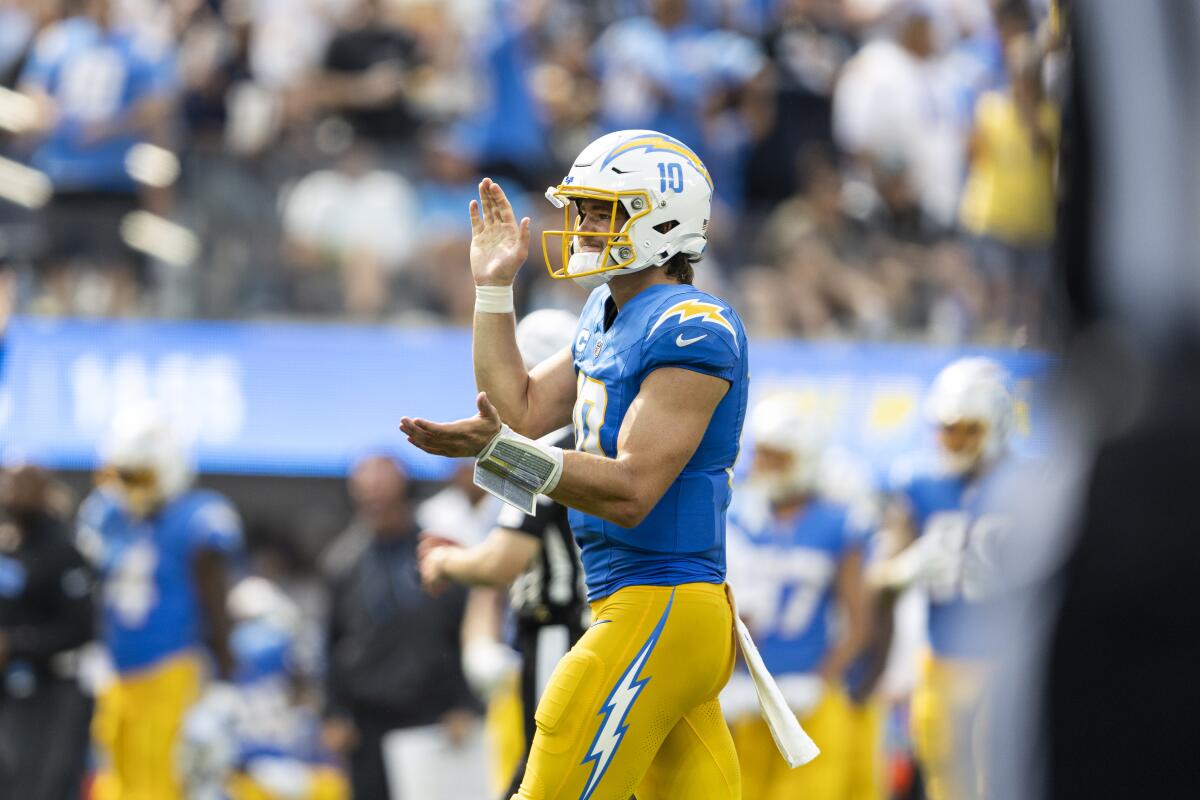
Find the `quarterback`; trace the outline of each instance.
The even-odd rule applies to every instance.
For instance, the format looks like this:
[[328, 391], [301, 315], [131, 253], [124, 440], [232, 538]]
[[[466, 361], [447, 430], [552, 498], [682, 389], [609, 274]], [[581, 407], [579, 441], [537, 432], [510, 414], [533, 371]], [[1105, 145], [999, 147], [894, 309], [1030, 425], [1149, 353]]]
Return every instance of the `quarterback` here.
[[[545, 195], [565, 215], [562, 229], [542, 233], [543, 253], [551, 276], [592, 287], [572, 345], [527, 372], [517, 348], [511, 286], [529, 248], [529, 219], [516, 220], [502, 188], [485, 178], [470, 209], [473, 232], [471, 263], [477, 294], [473, 341], [479, 415], [445, 425], [406, 417], [400, 425], [411, 441], [428, 452], [457, 457], [474, 456], [494, 474], [523, 467], [489, 456], [510, 441], [538, 447], [550, 468], [538, 474], [535, 490], [571, 508], [570, 525], [580, 547], [594, 623], [557, 666], [535, 712], [535, 739], [516, 800], [629, 800], [735, 800], [742, 796], [736, 751], [717, 699], [734, 665], [734, 611], [725, 587], [725, 518], [747, 397], [747, 342], [742, 322], [728, 304], [691, 286], [693, 266], [704, 252], [712, 195], [711, 177], [701, 160], [682, 142], [649, 130], [608, 133], [586, 147], [562, 182]], [[567, 451], [531, 441], [573, 421], [576, 449]]]

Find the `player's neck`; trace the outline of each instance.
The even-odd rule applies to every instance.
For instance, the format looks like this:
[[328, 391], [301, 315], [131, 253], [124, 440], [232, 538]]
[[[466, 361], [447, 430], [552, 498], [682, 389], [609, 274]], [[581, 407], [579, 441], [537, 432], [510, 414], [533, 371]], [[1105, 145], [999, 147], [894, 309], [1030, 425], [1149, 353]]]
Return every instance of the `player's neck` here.
[[652, 267], [634, 273], [612, 277], [608, 285], [610, 292], [618, 310], [643, 290], [655, 285], [673, 285], [677, 283], [675, 279], [667, 276], [664, 267]]

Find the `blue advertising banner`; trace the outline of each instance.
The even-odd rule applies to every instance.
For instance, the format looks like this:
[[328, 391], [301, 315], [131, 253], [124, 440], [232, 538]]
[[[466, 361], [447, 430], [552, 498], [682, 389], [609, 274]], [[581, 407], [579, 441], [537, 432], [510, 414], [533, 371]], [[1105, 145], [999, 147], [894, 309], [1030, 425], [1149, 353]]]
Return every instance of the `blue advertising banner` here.
[[[47, 320], [18, 317], [9, 325], [0, 356], [0, 458], [37, 461], [53, 468], [90, 469], [115, 409], [150, 398], [161, 406], [194, 451], [200, 470], [211, 472], [321, 476], [341, 476], [355, 457], [372, 450], [396, 451], [416, 478], [443, 478], [453, 466], [447, 460], [422, 454], [407, 444], [397, 427], [402, 414], [448, 420], [475, 413], [469, 332], [454, 330], [269, 323]], [[865, 458], [881, 471], [895, 457], [928, 441], [920, 400], [938, 369], [966, 351], [910, 345], [849, 344], [766, 341], [751, 344], [752, 396], [779, 389], [792, 390], [831, 432], [833, 440]], [[1034, 451], [1046, 428], [1045, 416], [1029, 408], [1035, 381], [1049, 366], [1044, 354], [971, 350], [998, 358], [1012, 372], [1018, 403], [1016, 448]]]

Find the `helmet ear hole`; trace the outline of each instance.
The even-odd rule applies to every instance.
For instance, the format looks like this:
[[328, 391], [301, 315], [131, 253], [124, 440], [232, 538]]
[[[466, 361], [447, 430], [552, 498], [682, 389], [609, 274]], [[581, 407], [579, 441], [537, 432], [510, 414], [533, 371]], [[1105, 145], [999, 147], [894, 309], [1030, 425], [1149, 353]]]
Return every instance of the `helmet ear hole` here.
[[679, 221], [671, 220], [672, 221], [667, 221], [654, 226], [654, 230], [664, 234], [668, 232], [679, 225]]

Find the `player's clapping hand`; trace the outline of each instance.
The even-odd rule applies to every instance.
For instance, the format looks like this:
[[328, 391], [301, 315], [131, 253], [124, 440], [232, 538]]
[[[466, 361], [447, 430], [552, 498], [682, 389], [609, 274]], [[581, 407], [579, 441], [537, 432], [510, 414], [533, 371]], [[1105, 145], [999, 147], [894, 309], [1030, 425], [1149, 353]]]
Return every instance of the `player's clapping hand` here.
[[477, 396], [478, 415], [469, 418], [447, 423], [439, 423], [417, 418], [402, 417], [400, 425], [401, 431], [408, 437], [408, 441], [424, 451], [432, 454], [458, 458], [477, 456], [501, 430], [501, 422], [498, 411], [490, 402], [484, 392]]
[[470, 202], [470, 216], [472, 231], [470, 259], [474, 282], [478, 286], [507, 286], [512, 284], [519, 269], [527, 257], [530, 237], [530, 221], [528, 217], [516, 220], [512, 206], [501, 187], [488, 177], [479, 184], [479, 200]]

